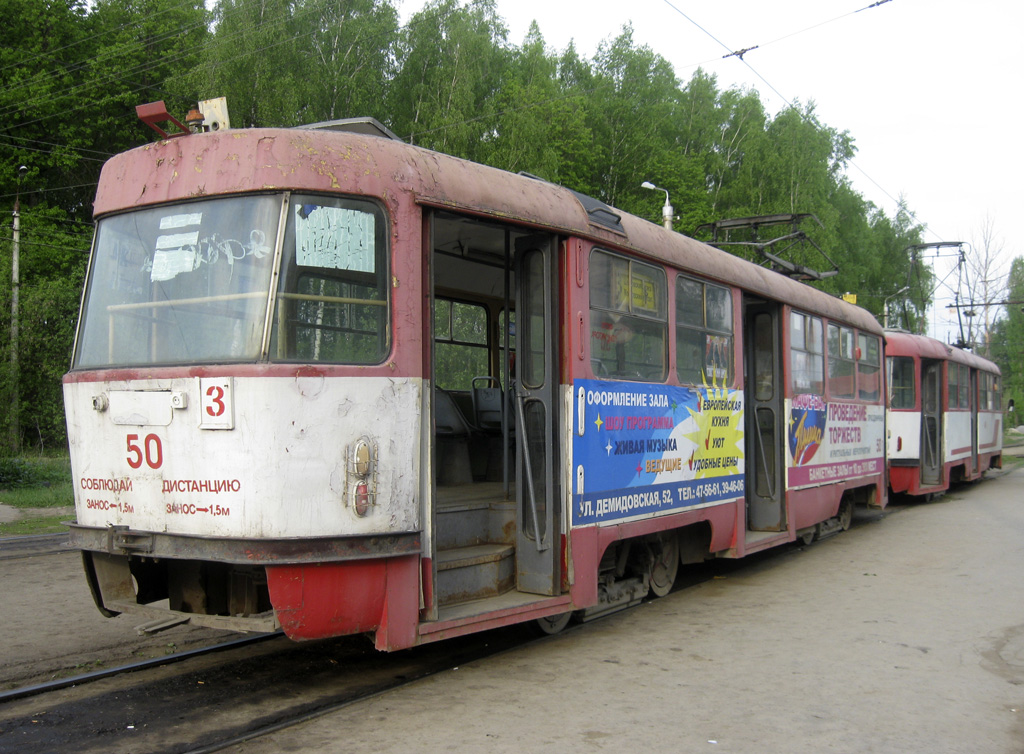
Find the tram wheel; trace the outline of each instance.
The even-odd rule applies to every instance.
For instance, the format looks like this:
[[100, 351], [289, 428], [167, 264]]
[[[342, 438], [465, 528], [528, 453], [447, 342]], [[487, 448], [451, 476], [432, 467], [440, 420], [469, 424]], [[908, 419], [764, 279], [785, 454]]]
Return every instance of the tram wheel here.
[[540, 633], [547, 635], [553, 635], [561, 632], [568, 624], [572, 616], [572, 612], [570, 611], [561, 614], [557, 614], [536, 619], [535, 624]]
[[648, 541], [648, 546], [651, 550], [650, 589], [655, 596], [662, 597], [670, 592], [676, 579], [680, 562], [680, 555], [678, 538], [674, 532], [663, 532], [651, 537]]

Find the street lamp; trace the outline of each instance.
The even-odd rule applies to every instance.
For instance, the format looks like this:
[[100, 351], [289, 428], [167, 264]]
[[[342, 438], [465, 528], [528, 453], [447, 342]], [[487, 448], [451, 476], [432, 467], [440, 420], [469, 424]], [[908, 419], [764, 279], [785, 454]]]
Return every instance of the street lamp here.
[[672, 230], [673, 213], [674, 211], [669, 199], [669, 194], [668, 190], [656, 186], [648, 180], [641, 184], [641, 188], [652, 190], [659, 190], [665, 192], [665, 203], [662, 209], [663, 215], [663, 226], [668, 230]]
[[910, 286], [904, 286], [904, 287], [884, 299], [883, 308], [883, 318], [884, 328], [889, 328], [889, 302], [893, 299], [908, 291]]

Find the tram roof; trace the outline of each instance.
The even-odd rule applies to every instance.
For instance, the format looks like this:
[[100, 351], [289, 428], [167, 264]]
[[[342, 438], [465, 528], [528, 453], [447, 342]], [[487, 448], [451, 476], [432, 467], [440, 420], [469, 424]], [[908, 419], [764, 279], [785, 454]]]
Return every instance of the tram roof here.
[[920, 335], [901, 330], [888, 329], [884, 331], [887, 347], [886, 351], [888, 356], [917, 356], [923, 358], [953, 361], [1001, 375], [999, 367], [992, 362], [980, 356], [949, 345], [928, 336]]
[[[403, 193], [422, 205], [459, 211], [580, 237], [614, 248], [625, 249], [720, 282], [736, 285], [748, 292], [881, 334], [882, 329], [869, 312], [770, 270], [640, 218], [596, 202], [585, 208], [586, 197], [556, 184], [508, 172], [394, 140], [348, 132], [307, 129], [237, 129], [184, 136], [152, 143], [112, 157], [104, 166], [94, 206], [96, 216], [159, 203], [200, 198], [211, 195], [270, 190], [340, 191], [383, 197], [393, 211], [401, 205]], [[607, 215], [609, 211], [618, 217], [618, 224]]]

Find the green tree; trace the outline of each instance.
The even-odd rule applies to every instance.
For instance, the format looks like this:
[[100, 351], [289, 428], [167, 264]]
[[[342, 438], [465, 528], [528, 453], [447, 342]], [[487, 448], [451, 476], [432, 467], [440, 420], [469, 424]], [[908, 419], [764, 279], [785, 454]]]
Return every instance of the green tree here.
[[295, 6], [296, 70], [293, 77], [301, 122], [307, 123], [357, 116], [371, 116], [383, 121], [388, 119], [382, 92], [386, 91], [395, 73], [394, 51], [398, 33], [398, 14], [391, 0], [352, 0], [342, 3], [331, 0], [305, 0]]
[[[22, 433], [15, 447], [7, 447], [7, 452], [16, 452], [20, 447], [61, 448], [66, 441], [62, 398], [61, 377], [68, 370], [89, 242], [89, 229], [69, 221], [60, 208], [23, 207], [21, 213], [18, 327], [19, 332], [17, 370], [11, 367], [11, 280], [8, 266], [0, 284], [0, 355], [4, 359], [0, 368], [0, 399], [11, 409], [0, 413], [0, 433], [6, 442], [15, 411]], [[0, 244], [0, 259], [9, 260], [12, 247], [11, 234], [5, 233]]]
[[398, 48], [399, 71], [391, 87], [392, 129], [412, 143], [470, 159], [478, 159], [486, 150], [483, 146], [495, 128], [496, 103], [495, 98], [510, 58], [506, 45], [507, 32], [495, 9], [494, 0], [471, 0], [464, 8], [455, 0], [434, 0], [412, 17], [400, 37]]
[[82, 103], [75, 95], [82, 92], [87, 77], [84, 66], [94, 53], [94, 42], [90, 37], [91, 25], [85, 2], [53, 2], [49, 0], [0, 0], [0, 15], [4, 20], [0, 34], [0, 144], [5, 159], [0, 160], [0, 181], [8, 210], [13, 207], [13, 197], [19, 184], [18, 167], [25, 164], [30, 170], [21, 182], [24, 203], [36, 203], [42, 195], [34, 192], [50, 189], [50, 196], [81, 216], [91, 197], [92, 187], [79, 185], [94, 180], [98, 165], [95, 161], [84, 178], [80, 170], [83, 161], [72, 120], [83, 120]]
[[1012, 260], [1007, 281], [1007, 294], [1005, 310], [1005, 316], [997, 320], [993, 329], [991, 357], [999, 366], [1002, 374], [1003, 406], [1007, 407], [1010, 400], [1014, 401], [1014, 411], [1006, 415], [1006, 426], [1018, 426], [1024, 423], [1024, 344], [1024, 287], [1024, 257], [1018, 256]]
[[639, 186], [645, 180], [656, 182], [671, 192], [676, 187], [657, 173], [679, 172], [680, 157], [674, 153], [673, 120], [678, 92], [678, 83], [671, 65], [648, 47], [635, 45], [631, 26], [626, 25], [618, 37], [599, 46], [594, 62], [594, 76], [589, 113], [591, 130], [595, 139], [593, 147], [598, 158], [597, 173], [590, 178], [594, 196], [628, 211], [641, 210], [652, 205], [651, 196]]
[[213, 10], [215, 30], [211, 42], [205, 46], [202, 65], [190, 78], [196, 91], [205, 91], [210, 97], [223, 96], [227, 98], [232, 127], [296, 126], [300, 124], [302, 105], [297, 78], [299, 70], [298, 55], [294, 41], [297, 35], [310, 33], [300, 26], [305, 17], [294, 13], [293, 0], [218, 0]]
[[697, 162], [705, 178], [707, 208], [702, 222], [708, 222], [734, 212], [732, 208], [723, 207], [722, 189], [734, 181], [744, 165], [746, 152], [752, 142], [764, 134], [767, 118], [759, 96], [753, 91], [731, 89], [724, 92], [719, 92], [715, 77], [698, 69], [681, 91], [677, 117], [679, 132], [678, 146], [682, 153]]
[[188, 74], [200, 63], [202, 51], [209, 37], [209, 15], [202, 0], [96, 0], [89, 21], [96, 40], [96, 52], [86, 65], [88, 89], [80, 95], [90, 99], [96, 116], [86, 122], [76, 123], [76, 131], [81, 132], [80, 145], [94, 147], [100, 138], [104, 147], [113, 154], [149, 141], [149, 133], [140, 127], [133, 109], [138, 105], [159, 100], [165, 101], [169, 111], [181, 120], [198, 99], [188, 82]]
[[563, 110], [556, 73], [557, 61], [547, 54], [539, 28], [533, 23], [521, 48], [510, 50], [503, 76], [493, 97], [495, 112], [494, 126], [485, 135], [480, 154], [481, 161], [512, 172], [523, 171], [547, 177], [557, 174], [560, 162], [559, 155], [554, 148], [552, 132]]

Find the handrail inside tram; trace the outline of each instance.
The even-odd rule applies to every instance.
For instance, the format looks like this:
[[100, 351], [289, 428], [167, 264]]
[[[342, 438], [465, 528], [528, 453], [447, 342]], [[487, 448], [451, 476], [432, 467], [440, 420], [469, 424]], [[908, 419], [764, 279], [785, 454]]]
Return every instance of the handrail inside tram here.
[[267, 296], [269, 291], [256, 291], [247, 293], [225, 294], [214, 296], [141, 302], [107, 305], [107, 312], [129, 311], [137, 309], [156, 308], [163, 308], [178, 305], [189, 305], [215, 302], [233, 301], [258, 298]]
[[547, 550], [549, 546], [542, 541], [538, 519], [536, 498], [529, 447], [525, 423], [524, 405], [523, 396], [516, 387], [516, 411], [521, 439], [524, 469], [530, 501], [530, 508], [537, 550], [539, 553]]
[[[759, 423], [754, 434], [755, 434], [758, 445], [759, 454], [770, 498], [774, 500], [776, 496], [774, 480], [774, 476], [769, 468], [768, 463], [767, 454], [765, 450], [763, 437]], [[757, 412], [759, 413], [765, 409], [758, 409]]]
[[376, 299], [363, 299], [343, 297], [322, 296], [310, 294], [289, 293], [281, 292], [277, 296], [282, 299], [319, 302], [325, 303], [342, 304], [372, 305], [386, 307], [388, 303], [386, 300]]

